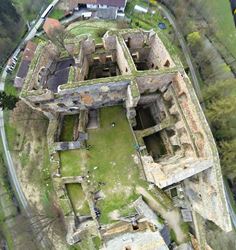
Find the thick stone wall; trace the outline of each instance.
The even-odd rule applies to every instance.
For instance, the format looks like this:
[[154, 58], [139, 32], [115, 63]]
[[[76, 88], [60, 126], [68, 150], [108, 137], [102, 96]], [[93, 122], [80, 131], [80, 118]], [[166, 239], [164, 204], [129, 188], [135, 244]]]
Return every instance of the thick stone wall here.
[[158, 90], [162, 92], [164, 91], [173, 80], [174, 77], [176, 73], [172, 73], [174, 72], [171, 73], [155, 74], [152, 75], [151, 72], [149, 75], [145, 76], [139, 76], [136, 78], [140, 94], [148, 93], [152, 93], [157, 91]]
[[124, 46], [125, 46], [124, 41], [120, 40], [119, 42], [117, 38], [117, 63], [119, 67], [120, 71], [122, 75], [131, 75], [132, 71], [131, 73], [131, 68], [125, 55]]
[[175, 65], [169, 54], [164, 45], [158, 36], [155, 34], [150, 38], [150, 42], [151, 48], [148, 59], [148, 63], [151, 65], [153, 65], [152, 68], [162, 69], [163, 68], [171, 68], [175, 66]]
[[131, 30], [131, 32], [124, 34], [123, 33], [123, 38], [125, 41], [127, 45], [130, 49], [134, 49], [143, 48], [145, 43], [146, 43], [146, 35], [145, 37], [144, 33], [138, 32], [132, 32]]
[[123, 81], [119, 82], [112, 82], [104, 84], [97, 84], [89, 86], [82, 86], [77, 88], [66, 90], [59, 92], [56, 98], [49, 102], [43, 102], [44, 109], [48, 109], [58, 113], [64, 112], [68, 113], [72, 112], [76, 110], [88, 108], [96, 108], [113, 105], [119, 104], [125, 102], [127, 95], [127, 88], [129, 84], [129, 81]]

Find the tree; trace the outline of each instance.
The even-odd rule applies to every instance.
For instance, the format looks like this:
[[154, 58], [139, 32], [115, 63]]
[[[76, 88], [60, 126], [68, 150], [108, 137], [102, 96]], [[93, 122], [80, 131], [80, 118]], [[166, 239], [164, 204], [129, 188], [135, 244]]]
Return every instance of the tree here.
[[222, 121], [228, 121], [232, 118], [230, 117], [235, 114], [236, 110], [236, 98], [233, 96], [229, 96], [231, 97], [220, 99], [215, 99], [210, 103], [208, 104], [206, 112], [207, 116], [213, 124], [215, 123], [219, 123]]
[[19, 98], [15, 96], [6, 94], [5, 92], [0, 92], [0, 106], [2, 109], [6, 109], [11, 110], [15, 108], [17, 101], [18, 103]]
[[50, 39], [55, 45], [59, 47], [59, 49], [65, 50], [68, 51], [67, 47], [66, 46], [66, 40], [73, 38], [72, 34], [66, 30], [61, 26], [62, 27], [53, 28], [50, 30], [49, 35]]
[[188, 43], [191, 47], [195, 47], [197, 45], [201, 42], [201, 36], [199, 32], [195, 31], [196, 32], [189, 33], [187, 37], [187, 41]]
[[[236, 139], [235, 139], [228, 141], [224, 141], [220, 143], [219, 147], [220, 149], [221, 161], [224, 171], [232, 177], [232, 180], [236, 175], [236, 153], [235, 155], [236, 149]], [[231, 175], [234, 173], [234, 176]]]
[[212, 84], [206, 85], [204, 86], [202, 92], [203, 94], [203, 98], [206, 103], [210, 102], [215, 99], [225, 98], [234, 92], [234, 89], [236, 89], [236, 79], [229, 79], [220, 81], [214, 82], [210, 83]]

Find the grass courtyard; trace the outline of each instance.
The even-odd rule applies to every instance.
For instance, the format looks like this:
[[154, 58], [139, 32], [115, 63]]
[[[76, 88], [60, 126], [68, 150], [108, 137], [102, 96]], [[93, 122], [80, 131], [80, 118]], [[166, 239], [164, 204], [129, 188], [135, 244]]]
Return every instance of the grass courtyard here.
[[[100, 219], [102, 223], [109, 223], [110, 221], [109, 213], [116, 209], [121, 209], [139, 196], [135, 192], [135, 187], [139, 182], [139, 172], [138, 167], [135, 163], [133, 158], [135, 154], [134, 140], [126, 117], [124, 109], [120, 106], [116, 106], [114, 107], [108, 107], [100, 110], [100, 127], [97, 129], [89, 130], [89, 139], [88, 144], [92, 145], [88, 155], [88, 160], [87, 164], [90, 172], [91, 180], [93, 186], [97, 186], [98, 189], [101, 189], [105, 196], [105, 198], [97, 203], [101, 211], [101, 217]], [[115, 123], [115, 128], [110, 124]], [[102, 186], [97, 184], [102, 181]]]
[[82, 165], [83, 161], [82, 160], [83, 150], [79, 149], [76, 149], [74, 150], [61, 151], [60, 153], [61, 169], [61, 172], [62, 176], [77, 176], [82, 175]]
[[[108, 224], [111, 220], [109, 213], [117, 209], [123, 209], [131, 202], [135, 200], [138, 196], [135, 192], [135, 187], [141, 183], [138, 166], [134, 163], [135, 149], [135, 143], [123, 107], [119, 106], [115, 106], [100, 109], [100, 128], [88, 130], [89, 140], [88, 139], [89, 150], [83, 149], [71, 150], [60, 152], [61, 166], [61, 170], [62, 176], [75, 176], [89, 174], [90, 186], [93, 191], [101, 190], [105, 198], [97, 202], [97, 206], [101, 211], [101, 223]], [[68, 191], [74, 205], [76, 204], [81, 194], [77, 187], [71, 186]], [[86, 206], [81, 209], [86, 212]], [[112, 123], [116, 123], [113, 128]], [[70, 128], [70, 122], [68, 125]]]

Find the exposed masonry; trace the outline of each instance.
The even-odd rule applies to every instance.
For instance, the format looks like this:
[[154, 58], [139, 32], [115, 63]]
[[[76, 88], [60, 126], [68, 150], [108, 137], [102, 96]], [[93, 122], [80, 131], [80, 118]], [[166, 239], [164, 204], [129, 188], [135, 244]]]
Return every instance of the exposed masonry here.
[[[52, 43], [42, 44], [37, 49], [38, 54], [32, 63], [22, 91], [21, 98], [33, 108], [43, 111], [51, 120], [48, 132], [52, 166], [55, 176], [60, 176], [60, 164], [57, 150], [63, 150], [63, 148], [79, 148], [82, 140], [73, 143], [61, 144], [52, 136], [57, 131], [58, 117], [62, 114], [72, 114], [119, 104], [125, 105], [127, 112], [127, 117], [134, 130], [134, 134], [138, 142], [141, 159], [147, 181], [153, 183], [162, 189], [168, 189], [174, 185], [182, 184], [184, 190], [184, 194], [190, 202], [192, 210], [196, 211], [203, 217], [214, 222], [223, 230], [227, 232], [232, 229], [226, 200], [218, 154], [214, 140], [191, 83], [178, 60], [172, 59], [158, 35], [154, 31], [147, 32], [136, 30], [122, 30], [117, 32], [111, 31], [106, 33], [103, 38], [103, 44], [96, 45], [93, 41], [86, 37], [79, 41], [75, 41], [70, 56], [63, 57], [64, 52], [57, 49]], [[69, 58], [73, 59], [73, 63], [69, 66], [67, 83], [58, 84], [54, 91], [47, 89], [48, 76], [54, 71], [55, 65]], [[64, 207], [64, 212], [70, 219], [71, 209], [66, 202], [66, 194], [61, 187], [62, 179], [55, 179], [54, 183]], [[153, 138], [163, 145], [157, 153], [149, 144]], [[152, 121], [147, 125], [141, 117], [149, 112]], [[91, 67], [98, 70], [91, 73]]]

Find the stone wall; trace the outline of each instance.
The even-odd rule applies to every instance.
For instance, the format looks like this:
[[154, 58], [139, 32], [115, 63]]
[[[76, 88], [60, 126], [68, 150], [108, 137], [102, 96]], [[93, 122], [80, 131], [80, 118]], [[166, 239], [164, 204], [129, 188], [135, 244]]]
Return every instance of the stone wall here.
[[154, 74], [152, 75], [151, 73], [146, 76], [138, 76], [136, 80], [137, 80], [138, 86], [140, 93], [140, 94], [144, 94], [156, 92], [157, 90], [163, 92], [168, 86], [172, 81], [176, 73], [172, 72], [170, 73]]
[[131, 73], [131, 68], [125, 55], [125, 52], [123, 48], [125, 45], [124, 46], [124, 41], [120, 40], [118, 42], [118, 38], [117, 41], [117, 63], [119, 67], [120, 71], [122, 75], [130, 75]]
[[130, 49], [134, 49], [143, 48], [146, 42], [146, 36], [144, 34], [146, 33], [139, 32], [135, 32], [129, 31], [131, 32], [128, 32], [124, 34], [123, 33], [123, 38], [127, 45]]
[[[44, 103], [40, 105], [42, 108], [52, 110], [52, 111], [62, 113], [60, 112], [70, 113], [77, 110], [87, 108], [99, 108], [99, 107], [115, 105], [125, 102], [127, 94], [127, 88], [129, 84], [129, 81], [121, 81], [119, 82], [111, 82], [106, 84], [102, 83], [89, 86], [83, 86], [76, 88], [62, 91], [58, 93], [57, 98], [51, 99], [48, 102], [44, 100]], [[34, 98], [39, 98], [39, 95]]]
[[155, 33], [150, 39], [150, 43], [151, 49], [149, 54], [148, 61], [152, 68], [162, 69], [163, 68], [171, 68], [175, 66], [175, 65], [169, 54], [164, 45], [158, 36]]

